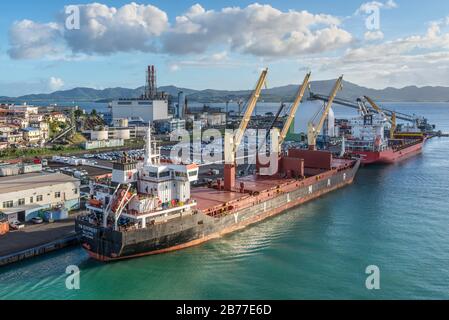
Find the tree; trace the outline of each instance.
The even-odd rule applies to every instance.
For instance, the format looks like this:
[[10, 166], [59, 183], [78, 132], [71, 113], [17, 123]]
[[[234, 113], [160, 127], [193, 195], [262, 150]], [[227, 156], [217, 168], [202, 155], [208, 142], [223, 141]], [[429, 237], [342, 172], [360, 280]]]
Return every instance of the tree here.
[[74, 116], [77, 118], [79, 118], [83, 115], [83, 111], [80, 109], [76, 109], [74, 112]]

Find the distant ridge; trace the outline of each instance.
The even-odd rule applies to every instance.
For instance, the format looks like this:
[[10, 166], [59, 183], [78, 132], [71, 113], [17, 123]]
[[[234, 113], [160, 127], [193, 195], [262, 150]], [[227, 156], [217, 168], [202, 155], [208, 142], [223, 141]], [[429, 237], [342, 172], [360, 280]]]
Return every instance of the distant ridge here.
[[[364, 87], [345, 81], [343, 90], [338, 95], [338, 97], [350, 100], [354, 100], [363, 95], [367, 95], [378, 101], [389, 102], [449, 102], [449, 87], [422, 87], [410, 86], [399, 89], [390, 87], [380, 90], [372, 89]], [[58, 91], [48, 94], [33, 94], [16, 97], [0, 97], [1, 102], [51, 101], [97, 101], [106, 102], [120, 98], [138, 98], [144, 91], [144, 87], [133, 89], [123, 88], [119, 87], [100, 90], [89, 88], [79, 87], [70, 90]], [[235, 101], [241, 99], [246, 99], [252, 91], [248, 90], [233, 91], [209, 89], [205, 90], [197, 90], [185, 88], [179, 88], [175, 86], [164, 86], [159, 88], [159, 91], [164, 91], [173, 97], [176, 97], [180, 91], [184, 92], [190, 101], [203, 103], [214, 102], [225, 102], [231, 100]], [[266, 102], [277, 102], [282, 101], [289, 102], [293, 100], [299, 85], [290, 85], [283, 86], [263, 90], [261, 99]], [[328, 94], [333, 86], [335, 80], [313, 81], [311, 85], [313, 93]]]

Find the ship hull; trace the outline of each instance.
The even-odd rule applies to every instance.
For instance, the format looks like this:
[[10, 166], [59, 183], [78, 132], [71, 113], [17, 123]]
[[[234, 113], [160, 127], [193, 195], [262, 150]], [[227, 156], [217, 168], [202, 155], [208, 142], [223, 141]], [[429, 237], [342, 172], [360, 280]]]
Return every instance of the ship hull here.
[[392, 164], [406, 159], [414, 156], [421, 153], [423, 148], [424, 142], [421, 142], [396, 150], [389, 148], [383, 151], [377, 151], [379, 152], [371, 151], [351, 151], [351, 154], [359, 156], [363, 165], [378, 164]]
[[193, 210], [171, 220], [143, 229], [123, 232], [95, 227], [84, 221], [77, 221], [76, 226], [77, 231], [81, 233], [83, 246], [92, 258], [105, 262], [132, 258], [169, 252], [195, 246], [241, 229], [279, 214], [297, 206], [352, 183], [361, 162], [357, 162], [351, 167], [337, 171], [321, 180], [316, 181], [312, 184], [293, 189], [288, 192], [281, 192], [277, 195], [263, 201], [259, 201], [250, 206], [240, 209], [233, 213], [218, 217], [214, 217]]

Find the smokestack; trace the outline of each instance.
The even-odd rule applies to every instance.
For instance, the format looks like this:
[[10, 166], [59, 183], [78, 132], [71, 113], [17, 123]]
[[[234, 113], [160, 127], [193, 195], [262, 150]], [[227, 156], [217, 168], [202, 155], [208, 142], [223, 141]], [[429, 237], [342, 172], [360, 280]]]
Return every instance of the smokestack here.
[[178, 110], [177, 115], [179, 119], [181, 119], [183, 118], [185, 114], [186, 104], [186, 97], [183, 91], [180, 91], [178, 94]]
[[150, 65], [148, 66], [147, 75], [147, 80], [145, 94], [145, 98], [148, 99], [153, 99], [157, 96], [157, 91], [156, 70], [154, 65]]

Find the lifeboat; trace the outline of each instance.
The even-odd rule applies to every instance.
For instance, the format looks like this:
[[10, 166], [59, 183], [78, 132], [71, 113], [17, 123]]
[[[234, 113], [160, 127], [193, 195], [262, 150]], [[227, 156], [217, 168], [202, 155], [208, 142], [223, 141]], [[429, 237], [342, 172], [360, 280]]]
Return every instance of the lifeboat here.
[[120, 190], [117, 196], [114, 200], [111, 208], [113, 212], [117, 212], [117, 211], [119, 207], [122, 202], [125, 203], [132, 198], [132, 193], [128, 192], [127, 192], [124, 190]]
[[94, 207], [101, 208], [103, 204], [102, 201], [95, 199], [90, 199], [89, 201], [89, 205]]

